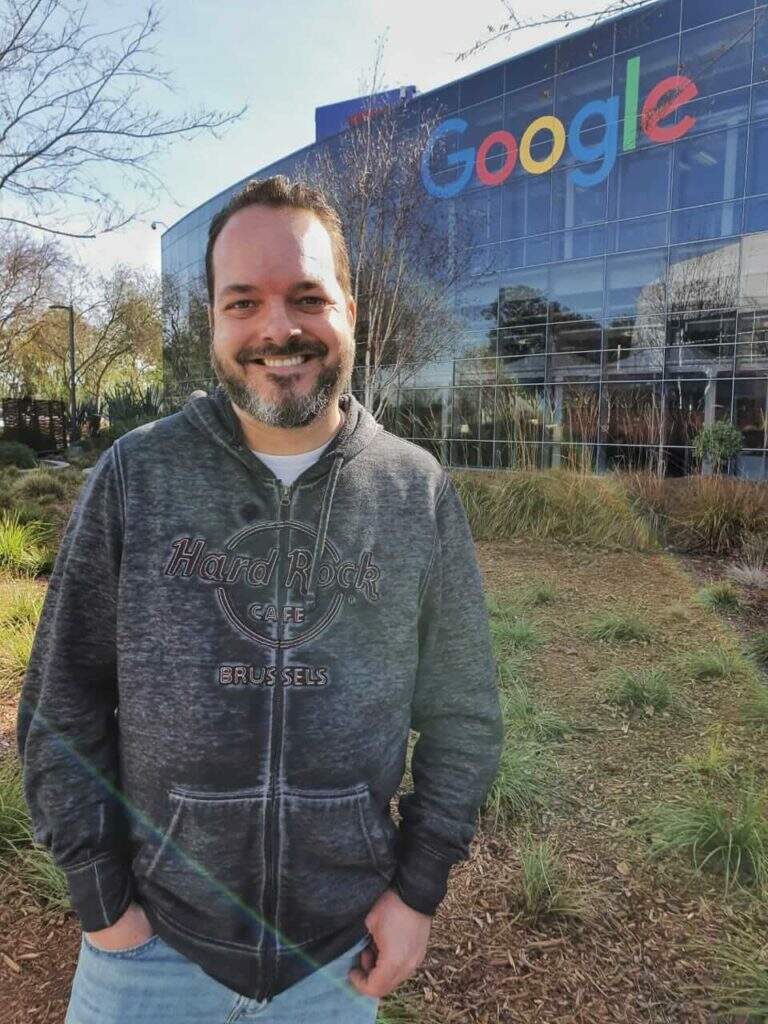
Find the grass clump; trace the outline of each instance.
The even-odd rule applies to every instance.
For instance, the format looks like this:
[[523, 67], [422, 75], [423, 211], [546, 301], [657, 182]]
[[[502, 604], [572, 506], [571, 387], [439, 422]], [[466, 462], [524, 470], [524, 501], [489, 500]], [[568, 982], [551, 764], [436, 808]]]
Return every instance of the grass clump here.
[[703, 649], [682, 655], [677, 662], [681, 674], [695, 682], [705, 682], [718, 680], [736, 683], [753, 677], [753, 669], [748, 660], [739, 654], [718, 645], [707, 649]]
[[635, 670], [616, 667], [607, 674], [602, 691], [602, 698], [608, 703], [621, 708], [641, 710], [650, 713], [667, 710], [682, 710], [684, 705], [680, 697], [674, 690], [668, 672], [658, 667]]
[[0, 567], [24, 574], [38, 572], [46, 563], [49, 557], [44, 546], [46, 531], [39, 523], [22, 523], [17, 513], [6, 513], [0, 515]]
[[760, 680], [752, 680], [748, 685], [746, 694], [741, 704], [740, 715], [742, 721], [747, 724], [759, 726], [768, 725], [768, 686]]
[[764, 813], [764, 798], [757, 793], [752, 782], [737, 792], [732, 805], [704, 790], [697, 790], [674, 801], [655, 808], [650, 817], [651, 847], [653, 856], [675, 853], [689, 857], [697, 873], [709, 868], [723, 874], [725, 894], [736, 883], [748, 883], [763, 891], [768, 881], [768, 821]]
[[20, 684], [28, 664], [35, 635], [36, 627], [29, 621], [6, 623], [0, 627], [0, 693], [9, 693]]
[[35, 468], [38, 463], [36, 454], [34, 450], [28, 446], [20, 442], [2, 440], [0, 443], [0, 467]]
[[58, 471], [39, 468], [23, 476], [15, 481], [11, 488], [11, 496], [18, 501], [22, 500], [63, 501], [67, 496], [67, 489], [64, 482], [58, 476]]
[[737, 610], [741, 604], [738, 592], [730, 582], [720, 581], [700, 587], [694, 598], [695, 602], [705, 609], [716, 611], [722, 611]]
[[30, 845], [32, 840], [31, 823], [26, 803], [23, 794], [21, 771], [17, 760], [6, 757], [0, 760], [0, 864], [7, 863], [18, 851], [21, 847]]
[[546, 806], [551, 788], [551, 778], [554, 772], [554, 761], [549, 751], [539, 743], [522, 737], [510, 730], [503, 748], [497, 775], [489, 790], [483, 809], [490, 819], [492, 829], [513, 824], [526, 812]]
[[500, 691], [500, 701], [504, 717], [511, 732], [526, 735], [540, 741], [561, 739], [570, 732], [568, 724], [554, 712], [541, 706], [536, 702], [527, 686], [518, 679]]
[[50, 912], [63, 912], [72, 908], [66, 875], [53, 861], [48, 850], [38, 847], [19, 851], [21, 861], [23, 878], [29, 887], [33, 896]]
[[593, 615], [586, 629], [585, 634], [589, 639], [616, 642], [633, 641], [648, 641], [651, 637], [651, 631], [647, 624], [636, 615], [606, 612]]
[[510, 616], [491, 618], [490, 629], [494, 648], [503, 653], [513, 651], [529, 651], [540, 645], [542, 641], [538, 631], [535, 626], [522, 616]]
[[717, 1009], [731, 1017], [740, 1016], [756, 1021], [768, 1020], [768, 938], [764, 932], [758, 932], [751, 928], [739, 929], [731, 936], [712, 947], [708, 944], [701, 943], [697, 944], [701, 954], [712, 955], [720, 973], [721, 979], [715, 993]]
[[762, 668], [768, 667], [768, 630], [762, 630], [755, 633], [750, 639], [745, 648], [745, 655]]
[[553, 840], [536, 840], [529, 834], [525, 834], [519, 846], [521, 891], [520, 900], [527, 915], [534, 923], [552, 917], [585, 918], [588, 906], [584, 893], [573, 881], [570, 872]]
[[730, 781], [733, 777], [733, 771], [732, 752], [725, 742], [721, 729], [717, 728], [711, 735], [708, 743], [703, 749], [685, 756], [682, 760], [680, 770], [686, 773], [708, 781]]
[[11, 579], [5, 582], [0, 582], [0, 628], [9, 625], [20, 625], [26, 623], [37, 624], [42, 610], [45, 594], [37, 584], [29, 578], [22, 577]]

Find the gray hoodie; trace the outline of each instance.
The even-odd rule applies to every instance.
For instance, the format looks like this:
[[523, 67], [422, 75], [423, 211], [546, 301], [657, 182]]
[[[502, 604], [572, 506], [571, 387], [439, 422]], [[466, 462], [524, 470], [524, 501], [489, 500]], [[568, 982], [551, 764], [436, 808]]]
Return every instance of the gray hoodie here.
[[[136, 899], [158, 935], [217, 980], [242, 995], [268, 1001], [366, 936], [365, 916], [382, 892], [393, 887], [409, 906], [431, 916], [445, 896], [450, 866], [468, 856], [478, 811], [498, 770], [503, 731], [485, 603], [467, 519], [450, 477], [430, 453], [385, 431], [350, 393], [339, 399], [347, 421], [322, 456], [287, 488], [249, 448], [222, 386], [211, 396], [196, 393], [179, 412], [125, 434], [103, 454], [85, 482], [57, 553], [21, 696], [16, 735], [35, 838], [67, 875], [72, 904], [85, 932], [106, 928]], [[410, 726], [419, 733], [412, 759], [414, 790], [399, 799], [400, 827], [390, 818], [389, 803], [402, 781]]]

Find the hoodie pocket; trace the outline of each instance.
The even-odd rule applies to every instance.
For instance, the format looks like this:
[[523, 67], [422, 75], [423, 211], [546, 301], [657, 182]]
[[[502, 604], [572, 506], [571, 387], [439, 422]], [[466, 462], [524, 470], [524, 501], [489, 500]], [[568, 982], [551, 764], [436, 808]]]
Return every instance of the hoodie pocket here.
[[159, 911], [188, 930], [212, 940], [258, 945], [261, 937], [264, 873], [264, 847], [266, 798], [263, 790], [199, 791], [173, 786], [167, 792], [170, 811], [169, 823], [164, 833], [147, 840], [136, 861], [135, 872], [147, 885], [149, 896]]
[[390, 816], [376, 806], [366, 783], [342, 790], [324, 790], [284, 789], [280, 805], [280, 858], [278, 878], [277, 926], [284, 944], [301, 944], [338, 929], [365, 915], [392, 877], [396, 866], [396, 827]]

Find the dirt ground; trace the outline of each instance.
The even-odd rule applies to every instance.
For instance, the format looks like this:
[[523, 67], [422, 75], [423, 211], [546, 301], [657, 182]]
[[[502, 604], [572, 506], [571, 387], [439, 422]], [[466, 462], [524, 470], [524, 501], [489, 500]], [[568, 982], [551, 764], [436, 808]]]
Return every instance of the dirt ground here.
[[[545, 641], [531, 659], [528, 680], [537, 699], [569, 722], [569, 734], [550, 745], [555, 757], [552, 801], [534, 824], [538, 833], [555, 839], [573, 876], [588, 896], [590, 913], [576, 924], [552, 919], [533, 927], [520, 910], [517, 830], [497, 831], [481, 820], [469, 860], [453, 867], [447, 896], [434, 920], [427, 956], [418, 973], [383, 1002], [379, 1019], [389, 1024], [711, 1024], [716, 971], [706, 945], [739, 927], [745, 913], [761, 914], [740, 895], [724, 898], [719, 877], [698, 877], [677, 861], [650, 861], [642, 832], [642, 813], [655, 802], [681, 791], [686, 782], [678, 767], [683, 756], [705, 745], [708, 730], [720, 722], [739, 768], [763, 770], [764, 734], [737, 721], [738, 693], [718, 681], [691, 691], [691, 717], [620, 715], [596, 699], [599, 675], [608, 665], [651, 666], [677, 654], [719, 641], [737, 646], [747, 631], [768, 626], [764, 602], [750, 595], [748, 610], [730, 621], [699, 608], [690, 601], [700, 583], [722, 575], [722, 561], [670, 555], [604, 552], [522, 540], [476, 545], [487, 591], [501, 596], [536, 579], [556, 587], [555, 601], [529, 612]], [[44, 916], [13, 870], [0, 877], [0, 1024], [62, 1024], [81, 936], [75, 915]], [[580, 632], [590, 613], [603, 610], [635, 612], [652, 626], [652, 641], [609, 644], [586, 640]], [[0, 698], [0, 757], [15, 743], [15, 700]]]

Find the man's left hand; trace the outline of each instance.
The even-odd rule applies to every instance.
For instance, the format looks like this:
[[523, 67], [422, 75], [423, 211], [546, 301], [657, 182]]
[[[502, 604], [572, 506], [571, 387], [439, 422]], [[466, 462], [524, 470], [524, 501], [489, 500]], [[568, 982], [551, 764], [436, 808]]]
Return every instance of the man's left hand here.
[[348, 975], [348, 981], [360, 994], [381, 998], [389, 994], [406, 979], [414, 974], [425, 958], [432, 918], [408, 906], [393, 889], [387, 889], [372, 906], [365, 920], [366, 927], [372, 936], [372, 942], [360, 954], [360, 966], [352, 968]]

